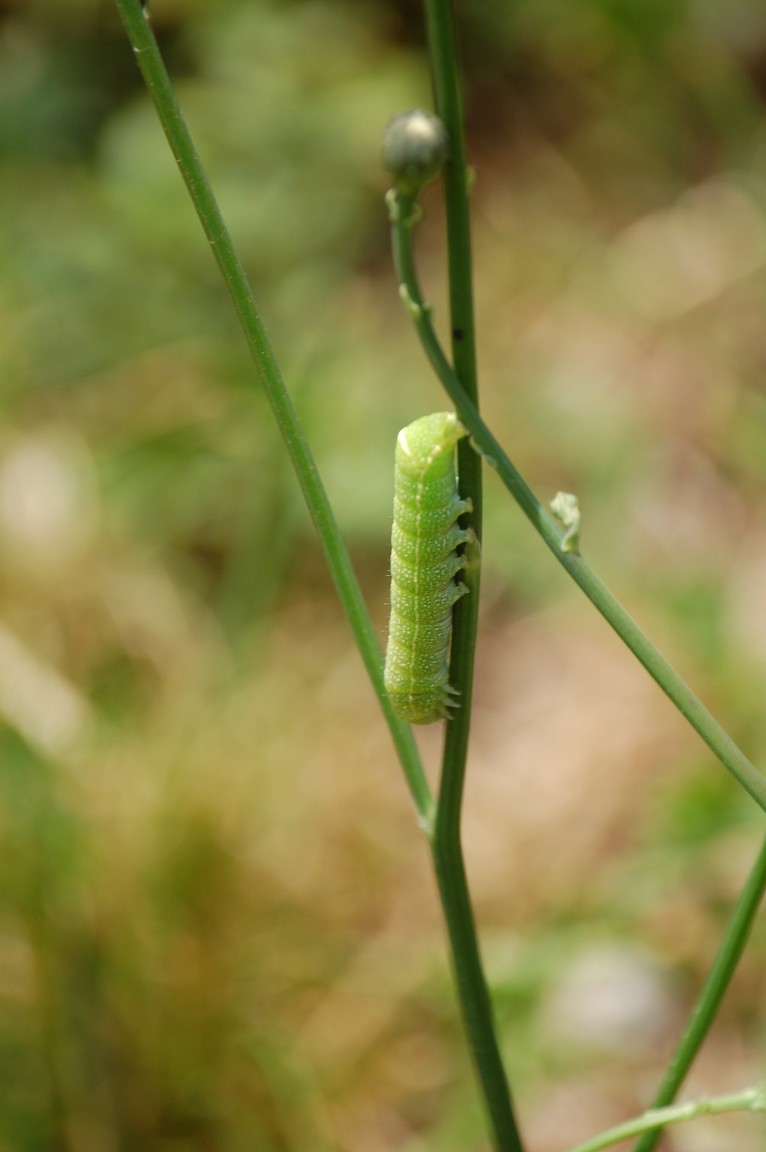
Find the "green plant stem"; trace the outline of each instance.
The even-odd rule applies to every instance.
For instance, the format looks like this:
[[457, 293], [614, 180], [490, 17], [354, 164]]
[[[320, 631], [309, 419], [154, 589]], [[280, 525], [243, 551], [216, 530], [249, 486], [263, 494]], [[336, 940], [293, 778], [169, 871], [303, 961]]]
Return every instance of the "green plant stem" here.
[[283, 437], [306, 502], [324, 548], [325, 555], [347, 617], [390, 729], [421, 826], [430, 831], [434, 804], [410, 729], [394, 715], [384, 689], [381, 652], [342, 538], [296, 410], [286, 388], [244, 272], [177, 101], [148, 20], [137, 0], [115, 0], [135, 56], [174, 156], [232, 300], [260, 378]]
[[[496, 1148], [502, 1152], [521, 1152], [522, 1147], [494, 1024], [491, 1003], [483, 970], [462, 852], [460, 827], [470, 713], [462, 693], [470, 694], [470, 682], [466, 685], [457, 656], [467, 638], [455, 619], [452, 646], [451, 681], [462, 692], [456, 718], [447, 728], [431, 850], [449, 941], [455, 982], [464, 1025], [476, 1069]], [[389, 213], [404, 228], [411, 229], [420, 214], [415, 197], [391, 189], [387, 198]], [[414, 275], [411, 246], [407, 245], [398, 253], [397, 274], [401, 284]], [[461, 599], [479, 601], [474, 569], [463, 574], [471, 593]], [[461, 470], [461, 495], [467, 494], [463, 487]], [[472, 646], [468, 657], [472, 662]], [[470, 633], [466, 642], [472, 644]]]
[[752, 764], [688, 686], [650, 641], [579, 553], [563, 550], [562, 543], [565, 533], [533, 493], [481, 417], [476, 407], [464, 391], [460, 380], [447, 360], [431, 323], [430, 310], [423, 299], [415, 271], [411, 243], [411, 232], [415, 221], [411, 212], [396, 211], [394, 203], [390, 201], [394, 260], [400, 280], [400, 294], [411, 315], [427, 357], [454, 403], [460, 419], [468, 429], [475, 447], [483, 454], [555, 557], [711, 750], [762, 809], [766, 812], [766, 779]]
[[[451, 345], [454, 370], [465, 393], [478, 408], [478, 385], [472, 275], [471, 241], [461, 86], [458, 72], [456, 32], [452, 0], [425, 0], [425, 12], [436, 110], [446, 130], [450, 147], [442, 174], [445, 205]], [[442, 898], [449, 899], [453, 889], [448, 877], [454, 871], [455, 892], [466, 882], [461, 859], [458, 876], [457, 860], [460, 855], [460, 821], [470, 725], [480, 586], [480, 565], [472, 565], [463, 576], [471, 594], [460, 599], [453, 612], [450, 682], [457, 691], [460, 704], [446, 728], [433, 843], [436, 870], [447, 874], [442, 885]], [[483, 506], [481, 461], [464, 440], [458, 446], [458, 471], [461, 496], [472, 501], [471, 525], [480, 543], [482, 535]], [[477, 1046], [485, 1048], [485, 1040], [477, 1037]]]
[[523, 1152], [493, 1021], [491, 1001], [484, 976], [460, 841], [432, 841], [433, 860], [449, 939], [455, 982], [464, 1025], [491, 1128], [493, 1147], [500, 1152]]
[[[449, 681], [458, 692], [460, 705], [446, 728], [432, 846], [432, 855], [449, 938], [454, 975], [465, 1028], [476, 1068], [497, 1152], [523, 1152], [492, 1014], [492, 1008], [481, 960], [461, 845], [461, 814], [470, 727], [475, 653], [478, 624], [480, 566], [472, 564], [463, 574], [470, 593], [459, 601], [454, 611]], [[461, 90], [457, 57], [457, 39], [452, 0], [424, 0], [436, 110], [448, 134], [449, 151], [442, 175], [445, 204], [451, 346], [454, 370], [466, 395], [478, 406], [478, 394], [469, 201]], [[480, 543], [482, 532], [482, 462], [465, 441], [458, 446], [458, 471], [461, 497], [472, 500], [471, 524]]]
[[[442, 174], [445, 210], [448, 267], [448, 288], [452, 363], [466, 395], [479, 407], [469, 197], [462, 95], [458, 64], [457, 35], [452, 0], [423, 0], [433, 81], [435, 109], [447, 132], [449, 148]], [[465, 579], [471, 594], [457, 603], [454, 615], [450, 682], [460, 693], [461, 705], [446, 732], [441, 786], [462, 795], [470, 723], [475, 652], [478, 622], [480, 572], [478, 564], [466, 573]], [[478, 540], [482, 538], [483, 518], [482, 463], [464, 440], [458, 447], [458, 467], [461, 495], [472, 500], [471, 524]], [[445, 828], [454, 808], [455, 823], [449, 835], [459, 835], [460, 803], [445, 807]]]
[[[445, 127], [450, 147], [442, 173], [445, 207], [448, 269], [448, 289], [453, 368], [465, 393], [478, 408], [478, 389], [470, 222], [461, 87], [458, 71], [456, 33], [452, 0], [424, 0], [436, 111]], [[470, 592], [457, 603], [453, 613], [450, 682], [459, 694], [460, 705], [447, 725], [437, 806], [434, 850], [438, 868], [449, 871], [460, 852], [460, 823], [471, 714], [480, 589], [480, 566], [472, 564], [463, 576]], [[471, 524], [480, 546], [483, 517], [482, 462], [464, 440], [458, 445], [458, 472], [461, 497], [472, 500]], [[456, 871], [455, 884], [461, 883]]]
[[[710, 1029], [745, 947], [766, 888], [766, 838], [732, 914], [727, 931], [693, 1011], [686, 1029], [653, 1102], [653, 1108], [658, 1109], [672, 1102]], [[655, 1130], [646, 1133], [636, 1144], [635, 1152], [652, 1152], [661, 1133]]]
[[766, 1111], [766, 1092], [763, 1087], [751, 1087], [740, 1092], [649, 1111], [638, 1117], [608, 1130], [570, 1149], [570, 1152], [598, 1152], [647, 1131], [661, 1132], [664, 1127], [694, 1120], [702, 1117], [742, 1111], [759, 1112]]

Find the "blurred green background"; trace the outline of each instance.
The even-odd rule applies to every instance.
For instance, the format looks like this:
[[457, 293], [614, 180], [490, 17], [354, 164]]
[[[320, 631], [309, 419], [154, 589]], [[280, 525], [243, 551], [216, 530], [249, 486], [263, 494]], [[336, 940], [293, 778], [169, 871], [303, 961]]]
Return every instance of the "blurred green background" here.
[[[452, 996], [434, 885], [395, 759], [228, 302], [111, 6], [100, 0], [0, 0], [0, 1136], [0, 1152], [476, 1152], [487, 1144]], [[489, 0], [459, 4], [474, 187], [476, 278], [484, 407], [491, 426], [544, 500], [562, 488], [580, 495], [587, 556], [760, 766], [766, 763], [766, 10], [760, 0]], [[531, 1150], [555, 1152], [647, 1104], [757, 848], [763, 820], [566, 580], [490, 474], [484, 554], [484, 606], [464, 838], [504, 1045]], [[378, 139], [391, 114], [430, 102], [420, 7], [414, 0], [152, 0], [151, 18], [337, 510], [380, 635], [385, 638], [393, 441], [399, 426], [444, 404], [399, 305], [388, 253]], [[765, 933], [759, 927], [688, 1091], [732, 1090], [763, 1077]], [[666, 1151], [761, 1150], [763, 1126], [737, 1118], [703, 1122], [665, 1137]], [[444, 266], [438, 191], [430, 189], [418, 241], [423, 281], [444, 325]], [[429, 766], [439, 759], [439, 731], [418, 734]]]

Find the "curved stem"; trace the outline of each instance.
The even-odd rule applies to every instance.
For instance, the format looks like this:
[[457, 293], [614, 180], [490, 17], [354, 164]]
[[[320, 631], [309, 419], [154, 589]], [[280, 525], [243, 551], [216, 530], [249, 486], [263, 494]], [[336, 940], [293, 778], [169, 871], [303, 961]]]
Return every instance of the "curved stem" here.
[[423, 299], [414, 268], [411, 250], [411, 224], [406, 226], [401, 212], [391, 211], [392, 237], [395, 263], [401, 277], [400, 292], [411, 315], [426, 355], [454, 403], [460, 419], [469, 430], [475, 446], [495, 470], [522, 510], [556, 558], [716, 756], [762, 809], [766, 812], [766, 779], [753, 765], [689, 687], [655, 647], [579, 553], [568, 550], [564, 545], [565, 533], [532, 492], [480, 415], [445, 356], [432, 325], [429, 308]]
[[326, 559], [347, 617], [395, 743], [421, 825], [429, 830], [433, 814], [433, 801], [410, 729], [394, 715], [384, 689], [381, 652], [342, 538], [296, 410], [286, 388], [244, 272], [177, 101], [149, 23], [138, 0], [115, 0], [129, 39], [161, 123], [228, 290], [264, 388], [283, 437], [306, 502], [324, 548]]
[[741, 1111], [761, 1112], [766, 1111], [766, 1090], [762, 1087], [751, 1087], [740, 1092], [649, 1111], [634, 1119], [612, 1128], [572, 1148], [569, 1152], [599, 1152], [643, 1132], [651, 1131], [659, 1136], [663, 1128], [703, 1117]]
[[[735, 907], [724, 938], [693, 1011], [686, 1029], [653, 1102], [653, 1108], [660, 1108], [671, 1103], [704, 1041], [714, 1020], [747, 942], [766, 887], [766, 838]], [[637, 1144], [634, 1152], [652, 1152], [660, 1136], [658, 1129], [644, 1135]]]

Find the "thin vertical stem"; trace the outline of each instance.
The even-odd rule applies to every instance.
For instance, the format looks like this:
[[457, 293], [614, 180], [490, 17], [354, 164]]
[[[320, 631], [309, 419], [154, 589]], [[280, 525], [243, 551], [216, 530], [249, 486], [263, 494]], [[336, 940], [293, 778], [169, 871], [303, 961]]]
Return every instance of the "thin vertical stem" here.
[[[432, 845], [432, 855], [447, 927], [461, 1010], [489, 1118], [497, 1152], [523, 1152], [498, 1042], [490, 998], [482, 966], [461, 844], [461, 814], [470, 724], [480, 584], [478, 565], [472, 565], [463, 575], [470, 592], [458, 602], [454, 611], [450, 682], [458, 692], [459, 708], [447, 725]], [[468, 180], [455, 21], [451, 0], [424, 0], [436, 109], [447, 131], [449, 150], [443, 173], [447, 240], [451, 344], [454, 369], [466, 394], [478, 405], [478, 395]], [[471, 525], [480, 541], [482, 532], [482, 486], [481, 461], [464, 440], [458, 447], [460, 495], [472, 501]]]
[[[424, 0], [436, 110], [446, 129], [449, 143], [448, 153], [442, 176], [445, 202], [451, 344], [453, 366], [464, 390], [478, 408], [478, 388], [469, 197], [462, 96], [458, 62], [457, 39], [452, 0]], [[478, 565], [464, 575], [470, 593], [455, 604], [450, 681], [459, 693], [460, 707], [446, 730], [442, 787], [458, 795], [454, 814], [458, 824], [470, 725], [474, 665], [479, 603], [480, 575]], [[463, 440], [458, 447], [458, 467], [461, 496], [472, 500], [471, 524], [479, 542], [482, 536], [483, 504], [481, 461]], [[445, 820], [451, 809], [445, 805]]]

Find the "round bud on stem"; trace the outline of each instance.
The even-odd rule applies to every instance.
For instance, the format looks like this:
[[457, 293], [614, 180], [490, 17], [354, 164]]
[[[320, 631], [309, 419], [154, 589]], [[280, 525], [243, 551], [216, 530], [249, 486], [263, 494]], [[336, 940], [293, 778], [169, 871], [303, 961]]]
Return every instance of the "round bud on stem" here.
[[382, 158], [386, 170], [393, 176], [397, 190], [407, 195], [417, 196], [423, 187], [437, 176], [443, 166], [448, 150], [448, 140], [446, 131], [440, 119], [434, 115], [420, 110], [412, 110], [398, 115], [390, 121], [384, 134]]

